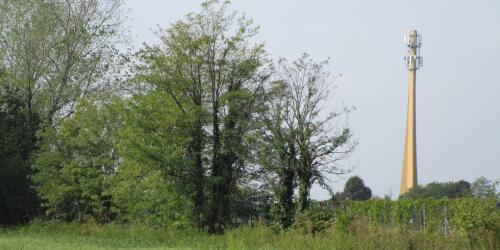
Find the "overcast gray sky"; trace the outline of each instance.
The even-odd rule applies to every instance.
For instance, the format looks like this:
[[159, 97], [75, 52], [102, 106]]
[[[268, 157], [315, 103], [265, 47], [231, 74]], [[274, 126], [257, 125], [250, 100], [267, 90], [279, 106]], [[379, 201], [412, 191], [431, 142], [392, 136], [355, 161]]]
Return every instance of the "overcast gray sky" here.
[[[461, 179], [472, 181], [481, 175], [493, 180], [500, 177], [500, 0], [433, 0], [407, 1], [401, 0], [375, 1], [347, 0], [343, 1], [321, 0], [233, 0], [232, 8], [244, 13], [262, 27], [256, 40], [265, 42], [267, 51], [274, 58], [285, 57], [291, 61], [307, 51], [316, 61], [331, 57], [330, 72], [343, 75], [336, 83], [338, 90], [335, 97], [348, 105], [355, 105], [358, 109], [350, 116], [350, 122], [357, 135], [359, 145], [350, 159], [345, 164], [355, 167], [352, 175], [360, 175], [376, 195], [383, 196], [391, 191], [394, 198], [399, 193], [405, 128], [408, 85], [408, 73], [403, 64], [403, 57], [408, 53], [403, 43], [403, 36], [412, 29], [417, 29], [423, 36], [422, 54], [425, 66], [417, 74], [417, 132], [418, 176], [420, 185], [434, 181], [456, 181]], [[199, 12], [201, 0], [129, 0], [129, 19], [128, 24], [136, 49], [144, 42], [151, 44], [159, 42], [152, 31], [159, 25], [164, 27], [184, 17], [188, 12]], [[313, 191], [313, 198], [320, 199], [329, 198], [328, 193], [316, 187]], [[346, 181], [341, 179], [332, 185], [340, 190]]]

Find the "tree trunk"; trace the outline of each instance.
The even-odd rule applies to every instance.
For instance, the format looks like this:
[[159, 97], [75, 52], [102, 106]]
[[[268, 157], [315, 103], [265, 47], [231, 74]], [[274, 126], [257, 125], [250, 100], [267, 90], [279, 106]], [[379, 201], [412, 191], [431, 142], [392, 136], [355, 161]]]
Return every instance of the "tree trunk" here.
[[192, 148], [192, 152], [194, 159], [193, 173], [194, 195], [194, 213], [197, 218], [198, 227], [201, 228], [204, 226], [205, 222], [204, 205], [205, 205], [204, 184], [204, 172], [202, 158], [203, 142], [202, 127], [201, 123], [198, 118], [195, 124], [195, 128], [193, 134]]
[[211, 216], [209, 226], [209, 233], [223, 233], [223, 227], [221, 219], [222, 200], [223, 192], [222, 187], [223, 175], [222, 177], [223, 172], [221, 168], [220, 149], [220, 126], [218, 110], [218, 101], [215, 97], [215, 94], [213, 94], [213, 108], [212, 112], [213, 132], [213, 136], [212, 140], [213, 145], [212, 166], [212, 171], [211, 175], [212, 179], [212, 195], [211, 212]]
[[309, 207], [310, 201], [310, 192], [312, 180], [312, 173], [308, 163], [304, 161], [303, 161], [298, 172], [299, 185], [298, 202], [299, 208], [299, 212], [303, 212]]
[[294, 180], [295, 174], [294, 170], [288, 166], [282, 169], [280, 180], [280, 185], [283, 189], [280, 195], [280, 205], [283, 209], [283, 213], [280, 217], [280, 222], [281, 226], [285, 229], [289, 227], [293, 224], [294, 210], [294, 204], [293, 200], [294, 190]]

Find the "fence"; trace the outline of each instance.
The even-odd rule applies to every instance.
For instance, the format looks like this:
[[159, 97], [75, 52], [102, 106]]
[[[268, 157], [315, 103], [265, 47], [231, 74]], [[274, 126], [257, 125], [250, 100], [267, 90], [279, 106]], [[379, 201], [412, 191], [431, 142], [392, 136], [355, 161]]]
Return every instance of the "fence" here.
[[372, 224], [426, 231], [441, 232], [446, 236], [452, 233], [466, 234], [472, 230], [481, 229], [495, 230], [500, 231], [500, 210], [497, 206], [497, 201], [493, 199], [461, 198], [459, 199], [401, 199], [396, 201], [377, 199], [359, 202], [348, 202], [333, 208], [337, 218], [339, 215], [350, 218], [365, 218]]

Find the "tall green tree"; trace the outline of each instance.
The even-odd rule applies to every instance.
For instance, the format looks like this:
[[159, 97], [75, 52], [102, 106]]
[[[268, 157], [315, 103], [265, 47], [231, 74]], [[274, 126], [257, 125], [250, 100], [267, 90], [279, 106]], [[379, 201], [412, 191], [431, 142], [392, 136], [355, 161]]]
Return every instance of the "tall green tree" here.
[[209, 1], [202, 4], [202, 13], [188, 15], [186, 20], [178, 22], [162, 33], [162, 45], [158, 47], [146, 48], [143, 58], [144, 65], [141, 78], [155, 89], [161, 91], [176, 104], [177, 108], [189, 117], [195, 117], [191, 126], [191, 143], [189, 151], [193, 164], [189, 180], [195, 183], [194, 203], [200, 218], [200, 225], [207, 223], [211, 232], [221, 232], [224, 225], [231, 223], [231, 198], [245, 169], [245, 158], [248, 151], [245, 142], [245, 136], [249, 130], [255, 103], [254, 99], [256, 89], [267, 76], [259, 72], [265, 55], [261, 44], [253, 45], [248, 41], [256, 34], [257, 28], [253, 26], [251, 21], [242, 16], [227, 11], [229, 3], [225, 2], [221, 4], [217, 1]]
[[334, 78], [325, 68], [329, 61], [315, 62], [306, 53], [299, 58], [290, 64], [284, 59], [279, 62], [276, 68], [276, 77], [279, 81], [283, 81], [286, 87], [287, 99], [287, 126], [292, 133], [297, 155], [297, 166], [296, 171], [299, 186], [297, 203], [299, 212], [306, 210], [310, 203], [310, 190], [313, 184], [317, 183], [326, 189], [330, 189], [328, 184], [329, 176], [346, 174], [350, 170], [338, 163], [349, 156], [357, 144], [352, 138], [352, 133], [348, 126], [347, 116], [353, 109], [343, 108], [336, 111], [324, 110], [330, 99], [330, 92]]
[[[31, 166], [32, 153], [40, 148], [47, 148], [43, 143], [50, 143], [55, 138], [44, 138], [45, 136], [58, 134], [59, 123], [72, 115], [79, 100], [90, 94], [109, 88], [112, 78], [109, 73], [117, 54], [115, 47], [119, 29], [121, 0], [60, 1], [56, 0], [5, 0], [0, 3], [1, 28], [0, 35], [0, 52], [1, 60], [8, 73], [2, 81], [2, 96], [15, 101], [20, 104], [19, 111], [24, 117], [23, 133], [26, 142], [27, 156], [18, 168], [26, 176], [35, 174], [28, 167], [26, 172], [21, 166]], [[26, 188], [17, 190], [29, 190], [31, 185], [28, 180]], [[24, 195], [13, 192], [12, 196]], [[53, 134], [46, 131], [56, 130]]]
[[27, 115], [39, 114], [44, 124], [50, 125], [54, 122], [71, 114], [76, 100], [90, 93], [100, 91], [111, 83], [107, 77], [117, 51], [114, 46], [118, 40], [117, 35], [120, 29], [120, 7], [123, 1], [117, 0], [67, 1], [45, 0], [33, 0], [27, 1], [7, 0], [2, 2], [1, 15], [12, 17], [0, 35], [0, 47], [4, 52], [2, 54], [6, 69], [10, 72], [5, 82], [16, 92], [16, 98], [21, 99], [25, 107]]
[[191, 142], [191, 129], [193, 117], [189, 117], [180, 110], [174, 100], [165, 97], [164, 91], [152, 91], [146, 94], [139, 94], [127, 101], [123, 113], [123, 125], [118, 134], [118, 146], [121, 162], [118, 168], [118, 173], [113, 179], [111, 194], [116, 205], [119, 218], [123, 221], [137, 223], [155, 225], [184, 226], [192, 226], [197, 224], [197, 216], [194, 204], [196, 196], [191, 195], [196, 190], [195, 183], [191, 180], [192, 174], [193, 159], [190, 151]]
[[[308, 208], [310, 201], [310, 189], [313, 184], [318, 183], [329, 190], [327, 180], [332, 175], [346, 174], [349, 170], [338, 163], [350, 154], [356, 145], [346, 121], [350, 109], [343, 109], [338, 112], [329, 112], [324, 110], [329, 98], [329, 92], [332, 87], [333, 77], [325, 68], [327, 61], [316, 63], [305, 54], [290, 64], [284, 59], [280, 59], [273, 69], [273, 76], [269, 82], [264, 88], [263, 101], [259, 111], [259, 119], [262, 138], [261, 143], [260, 163], [266, 171], [270, 173], [276, 200], [273, 211], [282, 229], [291, 226], [295, 212], [302, 212]], [[297, 198], [294, 190], [298, 187]]]
[[264, 95], [262, 107], [259, 112], [262, 125], [260, 126], [261, 146], [258, 155], [259, 163], [265, 171], [271, 173], [271, 178], [272, 187], [276, 202], [274, 204], [272, 211], [280, 226], [285, 229], [292, 225], [295, 212], [294, 191], [297, 185], [296, 178], [296, 173], [298, 165], [298, 154], [294, 137], [294, 128], [290, 126], [290, 120], [289, 92], [288, 85], [283, 81], [273, 81], [268, 88]]
[[[206, 143], [206, 132], [204, 128], [208, 122], [209, 114], [205, 103], [207, 98], [204, 71], [204, 57], [201, 48], [206, 41], [192, 34], [191, 28], [192, 24], [180, 22], [172, 25], [168, 30], [161, 30], [162, 46], [147, 47], [139, 53], [142, 64], [137, 67], [138, 73], [136, 79], [141, 83], [146, 83], [148, 87], [156, 91], [154, 95], [158, 98], [158, 94], [163, 94], [162, 98], [168, 98], [174, 105], [171, 110], [177, 115], [179, 111], [187, 122], [183, 127], [189, 133], [190, 141], [187, 148], [188, 152], [186, 159], [192, 165], [187, 165], [188, 170], [185, 182], [191, 183], [194, 189], [188, 191], [193, 194], [194, 210], [200, 227], [204, 225], [206, 219], [205, 208], [205, 177], [206, 171], [203, 160], [204, 150]], [[152, 119], [164, 119], [161, 117], [155, 117]]]
[[[7, 91], [3, 85], [0, 88], [0, 188], [0, 225], [14, 225], [18, 223], [25, 223], [38, 214], [40, 210], [39, 201], [35, 191], [30, 186], [30, 182], [27, 175], [31, 173], [28, 161], [31, 150], [30, 135], [26, 134], [27, 130], [28, 122], [24, 113], [22, 104], [19, 100], [3, 94]], [[0, 69], [0, 82], [6, 73]]]

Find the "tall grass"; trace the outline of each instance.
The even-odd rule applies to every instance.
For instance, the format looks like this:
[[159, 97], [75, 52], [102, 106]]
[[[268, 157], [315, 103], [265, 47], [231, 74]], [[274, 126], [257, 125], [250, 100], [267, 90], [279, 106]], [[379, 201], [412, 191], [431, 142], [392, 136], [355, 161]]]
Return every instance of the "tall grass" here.
[[200, 231], [160, 228], [154, 228], [143, 226], [109, 225], [102, 226], [94, 224], [67, 224], [44, 222], [36, 222], [28, 226], [8, 230], [4, 229], [0, 231], [0, 249], [13, 250], [21, 249], [25, 250], [38, 249], [44, 250], [77, 249], [85, 250], [92, 249], [254, 249], [378, 249], [494, 249], [495, 244], [484, 240], [472, 242], [467, 238], [455, 233], [446, 237], [440, 233], [408, 230], [373, 225], [364, 221], [359, 220], [353, 222], [345, 229], [334, 226], [321, 233], [314, 234], [306, 233], [299, 229], [279, 233], [264, 224], [259, 224], [253, 227], [245, 226], [236, 229], [230, 230], [224, 235], [211, 235]]

